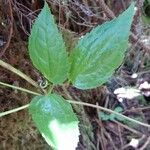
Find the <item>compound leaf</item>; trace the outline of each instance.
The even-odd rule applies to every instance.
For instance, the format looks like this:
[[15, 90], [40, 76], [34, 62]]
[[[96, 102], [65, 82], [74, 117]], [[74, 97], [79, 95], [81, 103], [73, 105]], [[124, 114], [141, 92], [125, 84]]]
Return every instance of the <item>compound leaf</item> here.
[[30, 104], [29, 110], [36, 125], [40, 132], [50, 146], [51, 145], [54, 149], [61, 150], [75, 150], [76, 147], [79, 140], [79, 135], [78, 120], [75, 114], [72, 109], [71, 105], [65, 100], [60, 96], [55, 94], [50, 94], [52, 95], [44, 96], [38, 96], [34, 98]]
[[123, 60], [125, 51], [128, 47], [128, 41], [131, 25], [133, 19], [134, 13], [134, 3], [132, 3], [130, 7], [124, 12], [121, 15], [109, 22], [107, 22], [102, 25], [95, 28], [89, 33], [87, 33], [84, 37], [79, 40], [70, 57], [71, 67], [70, 72], [69, 79], [73, 84], [76, 87], [80, 89], [88, 89], [95, 88], [101, 85], [107, 81], [112, 75], [117, 68], [119, 67]]
[[64, 42], [63, 41], [62, 35], [60, 34], [56, 24], [55, 25], [54, 19], [46, 2], [45, 3], [44, 7], [41, 12], [38, 16], [32, 28], [31, 34], [29, 38], [29, 53], [32, 61], [35, 67], [51, 82], [55, 84], [59, 84], [63, 82], [67, 77], [69, 67], [68, 58]]

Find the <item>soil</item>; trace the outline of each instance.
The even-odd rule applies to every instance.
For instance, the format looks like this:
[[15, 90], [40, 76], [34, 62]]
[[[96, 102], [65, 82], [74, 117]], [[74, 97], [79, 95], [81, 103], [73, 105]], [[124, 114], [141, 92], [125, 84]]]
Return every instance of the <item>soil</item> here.
[[[127, 116], [147, 124], [150, 124], [150, 88], [143, 85], [150, 84], [150, 62], [149, 58], [150, 54], [148, 50], [140, 45], [137, 41], [130, 40], [130, 46], [123, 63], [109, 81], [101, 87], [95, 89], [82, 91], [71, 86], [67, 88], [73, 98], [77, 101], [81, 101], [98, 105], [114, 110], [116, 107], [120, 107], [124, 110], [121, 113]], [[80, 121], [79, 125], [81, 134], [77, 150], [149, 150], [150, 148], [150, 129], [126, 120], [112, 119], [105, 120], [100, 117], [100, 111], [94, 108], [72, 105]], [[28, 50], [28, 38], [31, 29], [31, 25], [43, 6], [43, 1], [41, 0], [32, 2], [29, 0], [25, 1], [21, 0], [9, 0], [11, 1], [0, 0], [0, 59], [10, 64], [24, 73], [29, 76], [38, 83], [42, 80], [45, 80], [41, 74], [34, 68], [29, 57]], [[55, 17], [59, 27], [63, 34], [69, 51], [74, 45], [79, 37], [83, 35], [97, 25], [111, 19], [107, 13], [101, 7], [101, 2], [89, 0], [87, 2], [78, 0], [61, 2], [60, 4], [52, 0], [48, 0], [49, 5]], [[0, 118], [0, 150], [48, 150], [50, 148], [39, 133], [36, 128], [27, 109], [23, 110]], [[33, 97], [32, 95], [0, 85], [0, 112], [2, 112], [28, 104]], [[150, 48], [150, 24], [144, 24], [141, 19], [142, 12], [140, 0], [137, 3], [139, 13], [136, 15], [134, 23], [132, 27], [132, 32], [142, 41], [149, 41], [143, 44]], [[35, 91], [39, 91], [29, 83], [15, 74], [0, 66], [0, 81], [13, 85]], [[105, 0], [106, 3], [116, 16], [122, 12], [131, 2], [131, 0], [125, 1], [109, 0]], [[123, 97], [119, 97], [119, 94], [114, 94], [114, 91], [121, 87], [134, 89], [132, 88], [135, 87], [140, 91], [141, 96], [129, 98], [127, 93], [124, 93]], [[130, 142], [134, 139], [138, 139], [139, 143], [137, 147], [132, 146]], [[65, 94], [60, 87], [55, 90], [65, 97]]]

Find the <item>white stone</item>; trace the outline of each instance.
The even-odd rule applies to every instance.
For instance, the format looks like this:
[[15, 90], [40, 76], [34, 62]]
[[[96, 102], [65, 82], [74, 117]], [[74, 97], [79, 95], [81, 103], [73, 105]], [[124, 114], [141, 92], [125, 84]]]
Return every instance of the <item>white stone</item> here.
[[138, 77], [138, 74], [134, 73], [133, 73], [131, 77], [131, 78], [135, 78], [134, 79]]
[[129, 145], [133, 147], [133, 148], [137, 148], [139, 144], [139, 140], [138, 139], [134, 139], [134, 138], [130, 141]]

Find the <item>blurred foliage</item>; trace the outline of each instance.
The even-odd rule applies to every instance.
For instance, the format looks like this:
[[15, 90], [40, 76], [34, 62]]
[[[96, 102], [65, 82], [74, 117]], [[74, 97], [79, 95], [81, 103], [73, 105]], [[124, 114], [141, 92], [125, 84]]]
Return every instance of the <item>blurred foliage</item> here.
[[145, 0], [144, 2], [142, 14], [142, 19], [145, 24], [150, 24], [150, 0]]

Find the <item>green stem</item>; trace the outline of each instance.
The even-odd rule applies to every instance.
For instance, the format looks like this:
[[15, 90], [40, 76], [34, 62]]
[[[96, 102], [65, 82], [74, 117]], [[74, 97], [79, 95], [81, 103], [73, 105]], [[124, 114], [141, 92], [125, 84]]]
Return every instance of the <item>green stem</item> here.
[[[150, 125], [145, 123], [143, 123], [141, 122], [126, 116], [114, 111], [110, 109], [99, 106], [92, 104], [88, 103], [80, 102], [69, 100], [67, 101], [70, 103], [80, 105], [86, 106], [99, 109], [110, 113], [113, 113], [127, 120], [143, 126], [150, 128]], [[0, 113], [0, 117], [13, 113], [24, 109], [30, 106], [29, 105], [28, 103], [27, 105], [25, 105], [21, 107], [13, 109], [12, 110]]]
[[6, 116], [6, 115], [14, 113], [29, 107], [29, 104], [25, 105], [21, 107], [16, 108], [5, 112], [0, 113], [0, 117]]
[[11, 71], [12, 72], [16, 74], [24, 79], [37, 88], [39, 88], [38, 84], [32, 79], [30, 77], [23, 73], [19, 70], [15, 68], [9, 64], [1, 60], [0, 61], [0, 66], [1, 66], [6, 69]]
[[[68, 100], [69, 103], [81, 105], [87, 106], [102, 110], [106, 112], [115, 114], [125, 119], [127, 119], [127, 120], [143, 126], [148, 127], [150, 128], [150, 125], [146, 124], [131, 118], [124, 115], [122, 115], [122, 114], [107, 108], [103, 107], [88, 103], [85, 103], [80, 101], [76, 101]], [[72, 99], [71, 95], [70, 95], [65, 86], [62, 86], [62, 88], [64, 92], [69, 99]]]
[[68, 98], [69, 99], [74, 99], [72, 97], [66, 88], [64, 84], [62, 87], [62, 88], [64, 92]]
[[30, 90], [19, 87], [12, 85], [2, 82], [0, 82], [0, 85], [6, 86], [11, 88], [19, 90], [30, 94], [37, 95], [41, 95], [41, 94], [34, 92]]
[[134, 119], [131, 118], [121, 114], [122, 113], [119, 113], [110, 109], [99, 106], [93, 104], [81, 102], [74, 101], [68, 100], [69, 103], [81, 105], [87, 106], [95, 108], [102, 110], [106, 112], [115, 114], [127, 120], [135, 123], [146, 127], [150, 128], [150, 125], [149, 125], [145, 123], [143, 123]]
[[[80, 105], [87, 106], [95, 108], [111, 113], [115, 114], [127, 120], [143, 126], [150, 128], [150, 125], [141, 122], [131, 118], [124, 115], [122, 115], [122, 114], [107, 108], [103, 107], [88, 103], [80, 102], [69, 100], [68, 101], [69, 103], [76, 104]], [[4, 112], [0, 113], [0, 117], [16, 112], [26, 108], [30, 106], [29, 105], [28, 103], [27, 105], [25, 105], [21, 107], [17, 108]], [[0, 84], [6, 86], [16, 89], [36, 95], [40, 95], [41, 94], [31, 91], [29, 91], [29, 90], [14, 86], [1, 82], [0, 83]], [[72, 99], [69, 93], [68, 93], [66, 88], [64, 86], [63, 89], [67, 95], [69, 99], [70, 98]]]
[[51, 94], [53, 90], [54, 86], [53, 84], [51, 85], [50, 85], [48, 90], [47, 90], [49, 94]]

